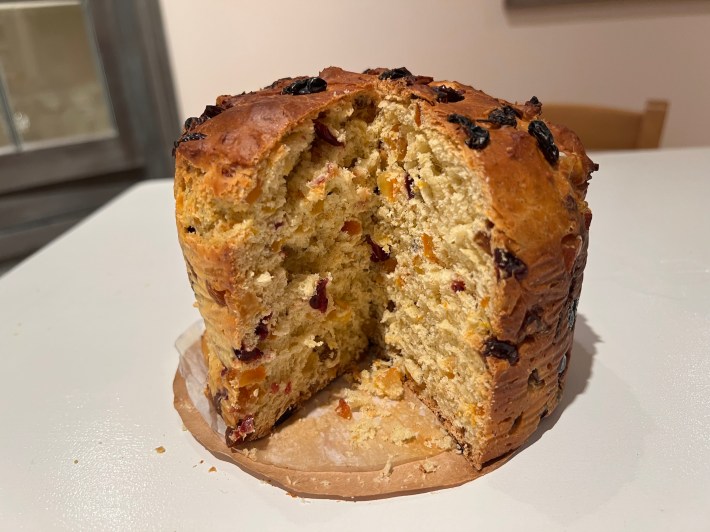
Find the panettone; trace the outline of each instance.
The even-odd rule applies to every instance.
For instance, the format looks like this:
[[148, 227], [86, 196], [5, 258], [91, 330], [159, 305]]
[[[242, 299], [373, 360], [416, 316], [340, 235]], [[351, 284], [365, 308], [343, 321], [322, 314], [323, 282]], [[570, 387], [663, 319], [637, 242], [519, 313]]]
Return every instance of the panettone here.
[[571, 130], [545, 122], [537, 97], [519, 105], [495, 98], [464, 84], [412, 75], [406, 68], [368, 70], [360, 75], [330, 67], [316, 77], [284, 78], [255, 93], [221, 97], [198, 118], [189, 119], [176, 146], [175, 198], [178, 233], [197, 304], [207, 326], [202, 347], [209, 369], [207, 391], [227, 425], [228, 445], [265, 436], [287, 415], [367, 353], [390, 359], [393, 380], [403, 380], [437, 414], [473, 464], [478, 468], [520, 446], [557, 404], [565, 382], [592, 216], [585, 201], [588, 178], [595, 167]]

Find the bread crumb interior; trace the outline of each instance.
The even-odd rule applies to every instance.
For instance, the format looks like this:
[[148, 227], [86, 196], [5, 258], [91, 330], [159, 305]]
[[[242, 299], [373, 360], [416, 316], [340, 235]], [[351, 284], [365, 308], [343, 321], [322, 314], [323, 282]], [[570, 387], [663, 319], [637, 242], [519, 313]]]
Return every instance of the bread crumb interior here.
[[[496, 275], [485, 244], [490, 232], [481, 177], [467, 168], [458, 146], [423, 122], [420, 107], [426, 102], [363, 95], [343, 101], [292, 131], [261, 166], [244, 202], [215, 199], [182, 212], [201, 213], [199, 219], [184, 220], [218, 248], [239, 240], [239, 293], [253, 295], [253, 301], [229, 302], [240, 316], [230, 334], [206, 335], [206, 351], [211, 373], [220, 372], [230, 382], [222, 411], [227, 422], [234, 425], [247, 415], [253, 415], [259, 436], [293, 406], [319, 390], [363, 356], [386, 357], [427, 404], [442, 415], [466, 441], [474, 441], [489, 406], [491, 380], [477, 348], [490, 331], [486, 311]], [[237, 361], [233, 350], [257, 348], [264, 354], [252, 361]], [[190, 201], [206, 201], [195, 195], [184, 195]]]

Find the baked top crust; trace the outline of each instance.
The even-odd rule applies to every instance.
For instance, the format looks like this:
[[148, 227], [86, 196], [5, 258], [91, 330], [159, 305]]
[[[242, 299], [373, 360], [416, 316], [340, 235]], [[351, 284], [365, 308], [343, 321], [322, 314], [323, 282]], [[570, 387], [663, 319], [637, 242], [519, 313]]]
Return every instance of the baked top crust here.
[[[472, 171], [484, 176], [490, 210], [485, 213], [492, 226], [488, 252], [498, 267], [499, 279], [491, 301], [493, 336], [480, 344], [495, 384], [485, 445], [469, 455], [478, 467], [518, 447], [537, 427], [539, 420], [554, 409], [561, 395], [571, 351], [575, 314], [586, 260], [591, 213], [585, 201], [588, 179], [597, 166], [588, 158], [577, 136], [565, 127], [545, 122], [540, 116], [541, 106], [535, 97], [522, 104], [496, 99], [475, 88], [452, 81], [435, 81], [427, 77], [409, 75], [387, 79], [386, 69], [373, 69], [359, 75], [331, 66], [318, 74], [327, 84], [326, 90], [296, 96], [282, 92], [300, 78], [284, 78], [255, 93], [218, 97], [216, 108], [206, 110], [207, 119], [194, 121], [176, 145], [177, 166], [187, 164], [206, 172], [204, 181], [197, 184], [202, 194], [240, 203], [255, 185], [257, 169], [288, 134], [341, 99], [367, 94], [419, 102], [422, 123], [457, 141], [461, 156]], [[206, 257], [191, 235], [180, 230], [180, 239], [188, 261], [218, 264], [226, 257]], [[472, 134], [463, 119], [455, 116], [466, 118], [484, 129], [489, 138], [480, 150], [466, 145]], [[559, 159], [550, 154], [550, 146], [531, 132], [531, 123], [545, 123], [559, 152]], [[491, 118], [491, 112], [503, 109], [515, 127], [499, 127]], [[447, 98], [445, 87], [460, 97]]]

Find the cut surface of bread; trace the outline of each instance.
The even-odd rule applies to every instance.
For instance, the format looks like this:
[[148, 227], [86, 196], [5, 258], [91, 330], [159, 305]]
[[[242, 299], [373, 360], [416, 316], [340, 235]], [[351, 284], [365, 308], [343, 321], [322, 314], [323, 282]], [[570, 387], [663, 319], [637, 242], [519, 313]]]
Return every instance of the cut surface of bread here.
[[284, 79], [257, 93], [222, 97], [199, 118], [189, 120], [176, 149], [175, 199], [178, 233], [199, 309], [207, 324], [202, 347], [209, 369], [207, 392], [228, 426], [228, 445], [264, 436], [297, 407], [369, 352], [388, 359], [392, 383], [404, 380], [439, 417], [476, 468], [517, 448], [557, 404], [564, 382], [587, 248], [590, 213], [584, 198], [592, 164], [572, 132], [543, 122], [536, 97], [521, 106], [493, 98], [468, 86], [414, 76], [404, 69], [375, 69], [360, 75], [329, 67], [316, 78]]

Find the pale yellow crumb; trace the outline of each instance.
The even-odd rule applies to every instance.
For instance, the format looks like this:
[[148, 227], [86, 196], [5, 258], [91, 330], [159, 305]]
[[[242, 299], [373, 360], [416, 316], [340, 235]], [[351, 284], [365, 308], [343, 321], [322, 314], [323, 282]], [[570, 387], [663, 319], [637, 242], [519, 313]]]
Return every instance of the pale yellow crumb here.
[[437, 463], [429, 459], [426, 459], [419, 465], [419, 469], [424, 473], [426, 474], [435, 472], [438, 468], [439, 467]]
[[158, 454], [162, 454], [165, 453], [166, 449], [162, 446], [159, 446], [154, 449]]
[[399, 446], [402, 446], [406, 443], [413, 441], [419, 434], [412, 430], [401, 425], [396, 425], [389, 437], [389, 440], [393, 443]]
[[210, 473], [212, 473], [217, 471], [216, 467], [213, 466], [208, 469], [209, 474]]

